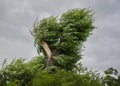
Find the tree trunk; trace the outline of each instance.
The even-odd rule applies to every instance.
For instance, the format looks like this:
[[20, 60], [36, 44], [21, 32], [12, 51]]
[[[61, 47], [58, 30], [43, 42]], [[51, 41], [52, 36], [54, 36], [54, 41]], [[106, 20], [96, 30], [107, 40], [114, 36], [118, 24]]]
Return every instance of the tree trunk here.
[[53, 64], [52, 56], [52, 52], [49, 47], [47, 43], [42, 39], [41, 40], [41, 44], [44, 49], [46, 53], [48, 58], [47, 61], [46, 68], [52, 66]]
[[52, 58], [48, 58], [47, 61], [46, 68], [50, 67], [54, 65], [53, 60]]
[[53, 58], [51, 57], [58, 56], [60, 54], [60, 50], [56, 50], [55, 52], [52, 52], [47, 43], [42, 39], [41, 38], [41, 42], [40, 42], [46, 53], [48, 58], [47, 61], [46, 68], [54, 65]]

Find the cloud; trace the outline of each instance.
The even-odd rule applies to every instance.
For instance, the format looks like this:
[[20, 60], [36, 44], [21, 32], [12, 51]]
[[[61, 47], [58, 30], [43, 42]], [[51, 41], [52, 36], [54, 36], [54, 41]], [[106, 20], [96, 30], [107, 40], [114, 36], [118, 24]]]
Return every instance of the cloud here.
[[85, 55], [83, 60], [82, 61], [84, 65], [92, 68], [100, 70], [104, 70], [109, 67], [112, 66], [120, 70], [119, 66], [119, 62], [120, 58], [119, 59], [120, 53], [119, 55], [120, 48], [120, 44], [119, 46], [120, 40], [119, 38], [120, 36], [119, 22], [120, 18], [120, 5], [119, 7], [120, 0], [70, 0], [21, 0], [0, 0], [0, 58], [1, 58], [0, 62], [3, 61], [4, 57], [6, 57], [10, 59], [14, 58], [15, 56], [20, 57], [25, 57], [30, 58], [35, 55], [37, 55], [36, 52], [33, 41], [34, 41], [32, 37], [29, 32], [30, 29], [32, 29], [33, 22], [35, 21], [36, 17], [40, 16], [39, 17], [39, 19], [50, 16], [51, 15], [55, 15], [60, 16], [61, 14], [69, 9], [76, 8], [89, 8], [93, 9], [94, 12], [95, 10], [95, 23], [94, 23], [97, 28], [93, 31], [93, 35], [90, 36], [85, 44], [86, 48], [84, 52]]
[[[85, 44], [86, 48], [85, 55], [85, 59], [83, 59], [83, 64], [84, 62], [86, 66], [87, 66], [101, 70], [104, 70], [111, 66], [117, 68], [119, 71], [120, 69], [118, 66], [120, 65], [119, 63], [120, 57], [119, 59], [120, 55], [119, 52], [120, 48], [119, 41], [120, 43], [120, 38], [119, 40], [120, 34], [119, 35], [120, 31], [119, 26], [120, 15], [119, 17], [120, 13], [120, 10], [116, 9], [120, 5], [116, 4], [118, 3], [117, 0], [115, 4], [115, 1], [113, 6], [108, 9], [109, 8], [109, 4], [106, 11], [106, 9], [102, 11], [103, 10], [97, 10], [96, 15], [97, 15], [96, 18], [95, 24], [97, 27], [98, 28], [94, 31], [92, 32], [94, 33]], [[100, 7], [99, 9], [101, 9]], [[112, 11], [109, 11], [110, 10]]]

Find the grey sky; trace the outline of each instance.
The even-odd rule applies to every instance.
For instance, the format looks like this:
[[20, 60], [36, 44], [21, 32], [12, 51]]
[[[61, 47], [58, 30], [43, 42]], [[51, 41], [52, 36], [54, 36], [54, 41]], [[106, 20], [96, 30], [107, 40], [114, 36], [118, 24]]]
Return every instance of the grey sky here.
[[15, 57], [24, 57], [28, 59], [32, 57], [37, 55], [36, 50], [33, 44], [33, 39], [29, 32], [29, 30], [33, 28], [32, 27], [34, 21], [39, 15], [39, 19], [50, 16], [51, 15], [55, 15], [60, 16], [61, 14], [69, 9], [74, 8], [90, 8], [94, 10], [95, 12], [95, 23], [94, 23], [97, 28], [93, 31], [93, 35], [90, 36], [85, 44], [84, 58], [82, 61], [84, 65], [90, 68], [96, 69], [101, 71], [106, 69], [111, 66], [112, 66], [120, 70], [120, 42], [120, 31], [119, 27], [120, 21], [120, 0], [0, 0], [0, 64], [1, 64], [4, 58], [8, 58], [10, 60], [14, 58]]

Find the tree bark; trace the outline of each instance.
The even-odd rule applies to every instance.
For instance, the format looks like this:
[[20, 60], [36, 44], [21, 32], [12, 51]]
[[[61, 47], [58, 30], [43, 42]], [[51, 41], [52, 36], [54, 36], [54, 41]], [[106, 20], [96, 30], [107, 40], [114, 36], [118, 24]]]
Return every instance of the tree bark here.
[[52, 52], [47, 43], [46, 43], [42, 38], [40, 42], [42, 46], [45, 51], [45, 53], [46, 53], [48, 58], [47, 61], [46, 68], [54, 65], [54, 63], [52, 57], [57, 56], [60, 54], [60, 50], [56, 50], [55, 52]]
[[41, 40], [41, 44], [44, 49], [46, 53], [48, 58], [47, 61], [46, 68], [52, 66], [53, 66], [52, 53], [52, 52], [47, 43], [42, 39]]
[[47, 43], [42, 39], [41, 40], [41, 44], [45, 51], [49, 59], [50, 57], [51, 59], [52, 53]]

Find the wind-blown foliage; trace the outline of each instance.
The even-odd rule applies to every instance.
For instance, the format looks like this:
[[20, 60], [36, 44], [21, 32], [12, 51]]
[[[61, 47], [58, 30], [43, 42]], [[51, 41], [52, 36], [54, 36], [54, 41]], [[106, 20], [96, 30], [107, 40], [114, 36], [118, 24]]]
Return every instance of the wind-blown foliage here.
[[55, 68], [56, 71], [55, 72], [51, 72], [43, 68], [46, 66], [42, 63], [44, 62], [43, 60], [45, 59], [41, 59], [44, 57], [34, 57], [31, 61], [27, 61], [26, 63], [25, 59], [14, 59], [11, 63], [7, 64], [5, 64], [3, 68], [0, 69], [0, 86], [120, 86], [120, 77], [119, 73], [116, 69], [110, 68], [109, 69], [105, 71], [105, 76], [101, 77], [97, 72], [90, 70], [87, 69], [82, 66], [82, 64], [78, 64], [76, 68], [75, 67], [73, 72], [64, 70], [65, 69], [60, 69], [56, 67]]
[[[25, 62], [25, 60], [23, 59], [18, 59], [14, 60], [9, 64], [8, 64], [1, 69], [0, 72], [0, 86], [104, 86], [103, 83], [102, 81], [101, 83], [101, 78], [98, 73], [92, 71], [84, 70], [85, 69], [81, 66], [80, 65], [80, 70], [76, 69], [73, 70], [77, 72], [75, 72], [67, 71], [63, 69], [60, 69], [56, 67], [55, 68], [56, 71], [54, 73], [49, 71], [45, 69], [43, 69], [44, 65], [41, 63], [43, 62], [41, 58], [43, 57], [34, 57], [31, 61]], [[79, 70], [79, 74], [77, 73]], [[79, 69], [79, 66], [78, 67]]]
[[[34, 39], [35, 37], [35, 44], [37, 47], [38, 54], [39, 53], [43, 53], [46, 59], [47, 59], [47, 57], [51, 59], [49, 60], [52, 60], [54, 66], [58, 66], [59, 67], [67, 70], [71, 70], [75, 67], [75, 63], [79, 60], [81, 59], [81, 53], [82, 47], [81, 47], [84, 41], [86, 41], [89, 36], [94, 28], [93, 24], [94, 20], [93, 14], [92, 10], [88, 9], [71, 9], [64, 13], [63, 14], [59, 20], [57, 17], [53, 16], [51, 16], [47, 18], [45, 18], [39, 22], [38, 23], [36, 26], [34, 24], [33, 35]], [[45, 48], [42, 42], [43, 40], [45, 44], [46, 42], [47, 48], [48, 49], [49, 47], [49, 50], [45, 50]], [[48, 55], [47, 51], [51, 52], [51, 55]], [[47, 65], [47, 62], [46, 63]]]
[[106, 85], [111, 86], [120, 86], [120, 76], [119, 72], [115, 69], [111, 67], [109, 68], [105, 71], [104, 70], [105, 76], [103, 80]]
[[[0, 70], [0, 86], [8, 86], [6, 85], [11, 86], [24, 86], [30, 82], [34, 76], [34, 75], [38, 70], [42, 69], [44, 65], [42, 63], [42, 59], [38, 57], [35, 57], [32, 61], [25, 63], [24, 61], [26, 60], [22, 59], [14, 59], [11, 63], [7, 65], [3, 68]], [[18, 85], [8, 85], [12, 83], [13, 84], [20, 84]]]

